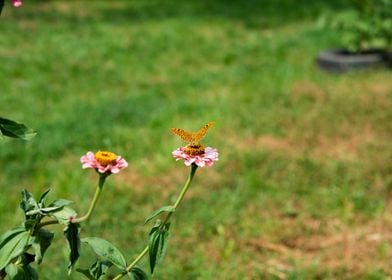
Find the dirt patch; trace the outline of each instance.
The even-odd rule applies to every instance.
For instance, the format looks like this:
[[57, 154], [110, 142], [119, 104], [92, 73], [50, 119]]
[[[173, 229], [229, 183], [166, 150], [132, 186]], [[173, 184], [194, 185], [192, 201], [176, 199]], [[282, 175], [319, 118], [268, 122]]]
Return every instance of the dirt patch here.
[[227, 138], [226, 141], [230, 146], [235, 148], [239, 152], [244, 152], [258, 150], [273, 150], [277, 152], [282, 152], [286, 153], [288, 152], [293, 153], [295, 148], [289, 139], [281, 138], [276, 137], [272, 135], [264, 135], [260, 136], [249, 136], [240, 140], [236, 137]]
[[310, 152], [311, 156], [316, 159], [322, 159], [324, 158], [329, 159], [333, 158], [333, 159], [345, 161], [346, 160], [355, 160], [361, 157], [361, 153], [364, 148], [369, 145], [377, 141], [377, 135], [370, 125], [365, 126], [357, 132], [348, 130], [345, 125], [342, 125], [335, 136], [329, 137], [323, 136], [319, 136], [314, 147]]
[[295, 82], [294, 82], [291, 88], [292, 97], [294, 102], [297, 102], [304, 98], [311, 100], [315, 102], [321, 102], [325, 101], [328, 97], [328, 95], [326, 91], [318, 85], [316, 83], [309, 81], [297, 81]]
[[392, 84], [384, 83], [376, 83], [374, 84], [370, 84], [365, 86], [365, 94], [361, 94], [359, 98], [362, 105], [371, 107], [378, 110], [389, 110], [392, 106]]
[[347, 127], [347, 124], [342, 124], [336, 131], [335, 135], [324, 135], [320, 133], [316, 135], [313, 132], [305, 133], [299, 136], [288, 134], [287, 138], [277, 137], [272, 135], [252, 136], [245, 138], [241, 140], [232, 138], [227, 139], [231, 147], [235, 147], [236, 151], [240, 152], [265, 151], [294, 158], [306, 156], [317, 161], [324, 161], [332, 159], [343, 161], [359, 160], [368, 146], [377, 144], [380, 138], [377, 132], [369, 125], [365, 125], [361, 128], [353, 129]]
[[[392, 274], [392, 265], [389, 260], [392, 256], [392, 251], [388, 249], [392, 241], [392, 224], [386, 220], [379, 219], [365, 224], [358, 224], [349, 228], [344, 226], [338, 230], [332, 231], [327, 234], [313, 234], [309, 236], [300, 236], [290, 241], [290, 246], [285, 243], [278, 243], [270, 242], [263, 237], [256, 238], [239, 241], [245, 248], [244, 250], [252, 250], [256, 257], [259, 254], [261, 259], [266, 254], [270, 256], [270, 261], [285, 267], [285, 271], [294, 269], [293, 262], [301, 268], [304, 269], [315, 265], [323, 270], [328, 269], [329, 271], [338, 270], [343, 267], [350, 272], [350, 275], [358, 275], [367, 271], [369, 267], [378, 268], [389, 274]], [[281, 274], [281, 279], [285, 279], [285, 274]]]
[[277, 138], [270, 135], [265, 135], [258, 138], [257, 139], [255, 145], [256, 146], [260, 148], [264, 147], [265, 148], [271, 150], [283, 151], [286, 152], [294, 149], [293, 145], [289, 139], [287, 139]]

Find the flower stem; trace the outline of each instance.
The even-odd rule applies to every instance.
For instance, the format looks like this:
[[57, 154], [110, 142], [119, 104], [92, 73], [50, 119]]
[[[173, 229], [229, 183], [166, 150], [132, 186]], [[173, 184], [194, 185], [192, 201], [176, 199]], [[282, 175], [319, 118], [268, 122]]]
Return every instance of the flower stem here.
[[97, 203], [101, 193], [106, 179], [108, 175], [104, 173], [105, 174], [100, 174], [99, 181], [99, 183], [97, 187], [93, 198], [89, 208], [87, 214], [79, 218], [76, 218], [70, 221], [73, 223], [78, 223], [86, 221], [90, 216], [92, 213]]
[[[193, 178], [198, 166], [194, 164], [191, 165], [191, 170], [186, 182], [183, 188], [174, 205], [173, 206], [174, 210], [176, 210], [180, 204], [184, 197], [187, 191], [188, 190], [193, 179]], [[174, 212], [169, 212], [164, 221], [162, 224], [162, 226], [163, 226], [167, 223], [171, 216]]]
[[48, 221], [47, 221], [40, 223], [37, 225], [37, 229], [41, 228], [48, 225], [54, 224], [58, 224], [59, 222], [56, 220], [50, 220]]
[[149, 248], [147, 245], [143, 250], [135, 259], [129, 266], [127, 266], [126, 270], [119, 274], [114, 278], [111, 280], [118, 280], [120, 279], [128, 273], [148, 252]]
[[[174, 210], [176, 210], [180, 204], [189, 188], [194, 176], [198, 166], [194, 164], [192, 164], [190, 173], [185, 184], [184, 185], [182, 190], [178, 197], [173, 206]], [[125, 271], [122, 272], [116, 276], [113, 280], [119, 280], [129, 272], [130, 272], [133, 267], [147, 254], [149, 250], [149, 246], [146, 246], [143, 250], [135, 259], [131, 264], [126, 267]], [[161, 228], [167, 223], [174, 212], [169, 212], [161, 225]]]

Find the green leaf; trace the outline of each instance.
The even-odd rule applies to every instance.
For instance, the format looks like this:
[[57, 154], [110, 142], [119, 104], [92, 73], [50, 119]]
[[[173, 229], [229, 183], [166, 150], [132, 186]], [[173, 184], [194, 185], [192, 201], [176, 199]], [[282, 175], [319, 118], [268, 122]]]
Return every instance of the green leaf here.
[[112, 265], [113, 264], [109, 261], [102, 261], [98, 260], [94, 263], [93, 263], [89, 269], [77, 269], [77, 271], [85, 275], [88, 279], [93, 280], [99, 280], [104, 279], [104, 277], [106, 274], [108, 270]]
[[83, 269], [77, 268], [76, 271], [82, 274], [88, 278], [90, 280], [96, 280], [98, 279], [94, 277], [90, 274], [90, 270], [88, 269]]
[[69, 261], [68, 269], [68, 273], [69, 275], [72, 271], [74, 265], [78, 259], [80, 255], [80, 240], [79, 235], [80, 229], [80, 225], [75, 223], [69, 223], [66, 227], [64, 231], [64, 234], [66, 238], [68, 247], [70, 252], [69, 257], [70, 263]]
[[113, 264], [109, 261], [103, 261], [97, 260], [90, 268], [89, 270], [91, 275], [93, 275], [96, 279], [100, 280], [105, 278], [104, 277], [109, 269]]
[[40, 209], [39, 208], [38, 204], [31, 193], [24, 189], [23, 191], [22, 189], [22, 201], [20, 204], [21, 209], [26, 213], [32, 210]]
[[[21, 209], [25, 212], [26, 219], [25, 223], [25, 227], [29, 229], [33, 228], [42, 218], [44, 216], [46, 216], [53, 212], [56, 212], [62, 209], [66, 205], [71, 203], [67, 200], [60, 200], [56, 201], [47, 207], [45, 207], [47, 197], [50, 189], [41, 195], [38, 204], [31, 193], [25, 190], [22, 191], [22, 201], [20, 204]], [[76, 213], [73, 214], [76, 215]], [[71, 214], [73, 213], [68, 213]]]
[[[25, 215], [31, 217], [28, 219], [33, 219], [35, 218], [30, 216], [33, 216], [38, 215], [43, 216], [47, 215], [53, 212], [57, 212], [58, 210], [62, 209], [62, 206], [57, 206], [55, 207], [48, 207], [31, 210], [25, 213]], [[42, 218], [40, 217], [36, 217], [36, 219]]]
[[17, 265], [13, 263], [10, 263], [5, 269], [7, 275], [10, 280], [38, 280], [38, 275], [37, 273], [31, 266], [27, 265], [28, 266]]
[[25, 266], [24, 265], [23, 269], [25, 273], [25, 280], [38, 280], [39, 278], [37, 272], [29, 265]]
[[19, 273], [20, 275], [21, 270], [21, 266], [16, 265], [12, 263], [11, 263], [5, 267], [5, 269], [7, 276], [11, 279], [17, 279]]
[[38, 209], [37, 210], [29, 211], [28, 214], [32, 213], [37, 212], [42, 215], [46, 215], [53, 212], [56, 212], [63, 208], [63, 206], [55, 206], [51, 207], [47, 207]]
[[97, 279], [100, 280], [100, 279], [104, 279], [104, 277], [111, 266], [113, 265], [112, 262], [108, 261], [103, 261], [97, 260], [90, 268], [89, 270], [91, 275]]
[[23, 225], [27, 228], [25, 229], [30, 229], [34, 228], [37, 223], [39, 222], [42, 217], [38, 204], [31, 193], [26, 190], [22, 190], [22, 200], [20, 204], [20, 208], [25, 212], [25, 216], [26, 220]]
[[1, 247], [16, 235], [22, 232], [26, 231], [24, 227], [20, 226], [3, 233], [0, 237], [0, 250], [1, 248]]
[[49, 213], [49, 216], [51, 216], [55, 218], [60, 224], [68, 225], [70, 220], [71, 219], [75, 217], [76, 217], [77, 213], [72, 208], [64, 206], [64, 207], [57, 211]]
[[151, 273], [152, 275], [156, 266], [162, 259], [164, 255], [166, 249], [169, 230], [170, 224], [165, 224], [162, 226], [158, 224], [154, 226], [150, 232], [149, 237], [149, 256]]
[[130, 279], [135, 280], [147, 280], [149, 279], [148, 276], [140, 267], [136, 266], [132, 268], [130, 272], [127, 274]]
[[3, 118], [0, 117], [0, 136], [2, 135], [14, 138], [18, 138], [24, 140], [30, 140], [36, 135], [35, 131], [27, 127], [23, 124], [15, 122], [15, 121]]
[[144, 224], [146, 224], [151, 220], [160, 214], [164, 212], [174, 212], [175, 210], [176, 209], [172, 206], [164, 206], [158, 209], [148, 216], [144, 222]]
[[34, 262], [35, 258], [35, 255], [28, 253], [24, 252], [26, 253], [24, 253], [18, 258], [18, 262], [19, 262], [24, 266], [26, 266], [33, 262]]
[[87, 237], [82, 239], [82, 242], [84, 242], [91, 246], [95, 253], [101, 257], [107, 260], [108, 260], [121, 269], [126, 269], [127, 263], [126, 265], [126, 261], [124, 257], [121, 253], [116, 247], [106, 240], [96, 237]]
[[13, 259], [22, 255], [31, 245], [31, 237], [28, 231], [24, 229], [20, 231], [20, 228], [17, 228], [7, 232], [3, 235], [1, 239], [0, 250], [0, 270], [6, 267]]
[[2, 11], [2, 10], [4, 6], [4, 1], [6, 0], [0, 0], [0, 16]]
[[39, 265], [41, 262], [44, 254], [48, 248], [50, 246], [54, 236], [54, 233], [51, 232], [45, 229], [41, 228], [36, 233], [33, 239], [32, 246], [35, 252], [35, 260]]
[[59, 199], [54, 201], [48, 206], [51, 207], [62, 207], [67, 206], [73, 203], [72, 201], [64, 199]]
[[41, 196], [38, 202], [39, 206], [41, 207], [45, 207], [46, 202], [48, 195], [51, 190], [50, 188], [44, 192]]

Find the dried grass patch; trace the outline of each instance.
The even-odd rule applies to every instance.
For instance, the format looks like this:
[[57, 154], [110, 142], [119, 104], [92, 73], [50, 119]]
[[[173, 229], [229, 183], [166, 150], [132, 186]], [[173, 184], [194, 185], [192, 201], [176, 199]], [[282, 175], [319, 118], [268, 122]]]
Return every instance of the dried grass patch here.
[[[367, 222], [366, 224], [358, 223], [350, 227], [342, 224], [339, 228], [335, 229], [331, 228], [329, 233], [318, 234], [316, 230], [313, 234], [307, 236], [301, 235], [285, 242], [271, 242], [266, 238], [262, 236], [261, 237], [238, 241], [243, 250], [252, 251], [256, 259], [262, 260], [267, 258], [267, 264], [272, 263], [271, 271], [283, 271], [278, 267], [284, 267], [284, 270], [289, 271], [296, 269], [304, 269], [315, 266], [321, 270], [337, 271], [342, 268], [354, 275], [360, 275], [365, 273], [371, 269], [379, 268], [385, 272], [392, 275], [392, 265], [390, 261], [392, 254], [392, 250], [389, 249], [392, 243], [392, 223], [386, 219], [381, 218], [376, 220]], [[253, 264], [262, 268], [269, 267], [261, 262]], [[280, 272], [280, 279], [286, 279], [285, 274]], [[309, 221], [311, 225], [316, 221]], [[296, 223], [296, 219], [291, 222]]]

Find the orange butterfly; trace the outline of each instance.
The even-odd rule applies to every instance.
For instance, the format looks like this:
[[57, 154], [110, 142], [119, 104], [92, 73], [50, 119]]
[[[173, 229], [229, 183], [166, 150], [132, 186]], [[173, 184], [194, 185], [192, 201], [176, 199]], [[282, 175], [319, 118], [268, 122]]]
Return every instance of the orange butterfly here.
[[177, 128], [171, 128], [171, 131], [182, 138], [184, 141], [189, 142], [189, 143], [186, 148], [186, 153], [191, 154], [203, 154], [204, 152], [204, 146], [200, 144], [200, 140], [206, 135], [207, 131], [207, 130], [215, 123], [211, 121], [200, 128], [199, 131], [195, 132], [190, 132], [183, 129]]
[[188, 142], [192, 145], [198, 145], [200, 140], [204, 137], [207, 131], [214, 123], [215, 122], [210, 122], [200, 128], [198, 132], [190, 132], [183, 129], [177, 128], [171, 128], [171, 131], [182, 138], [183, 140]]

